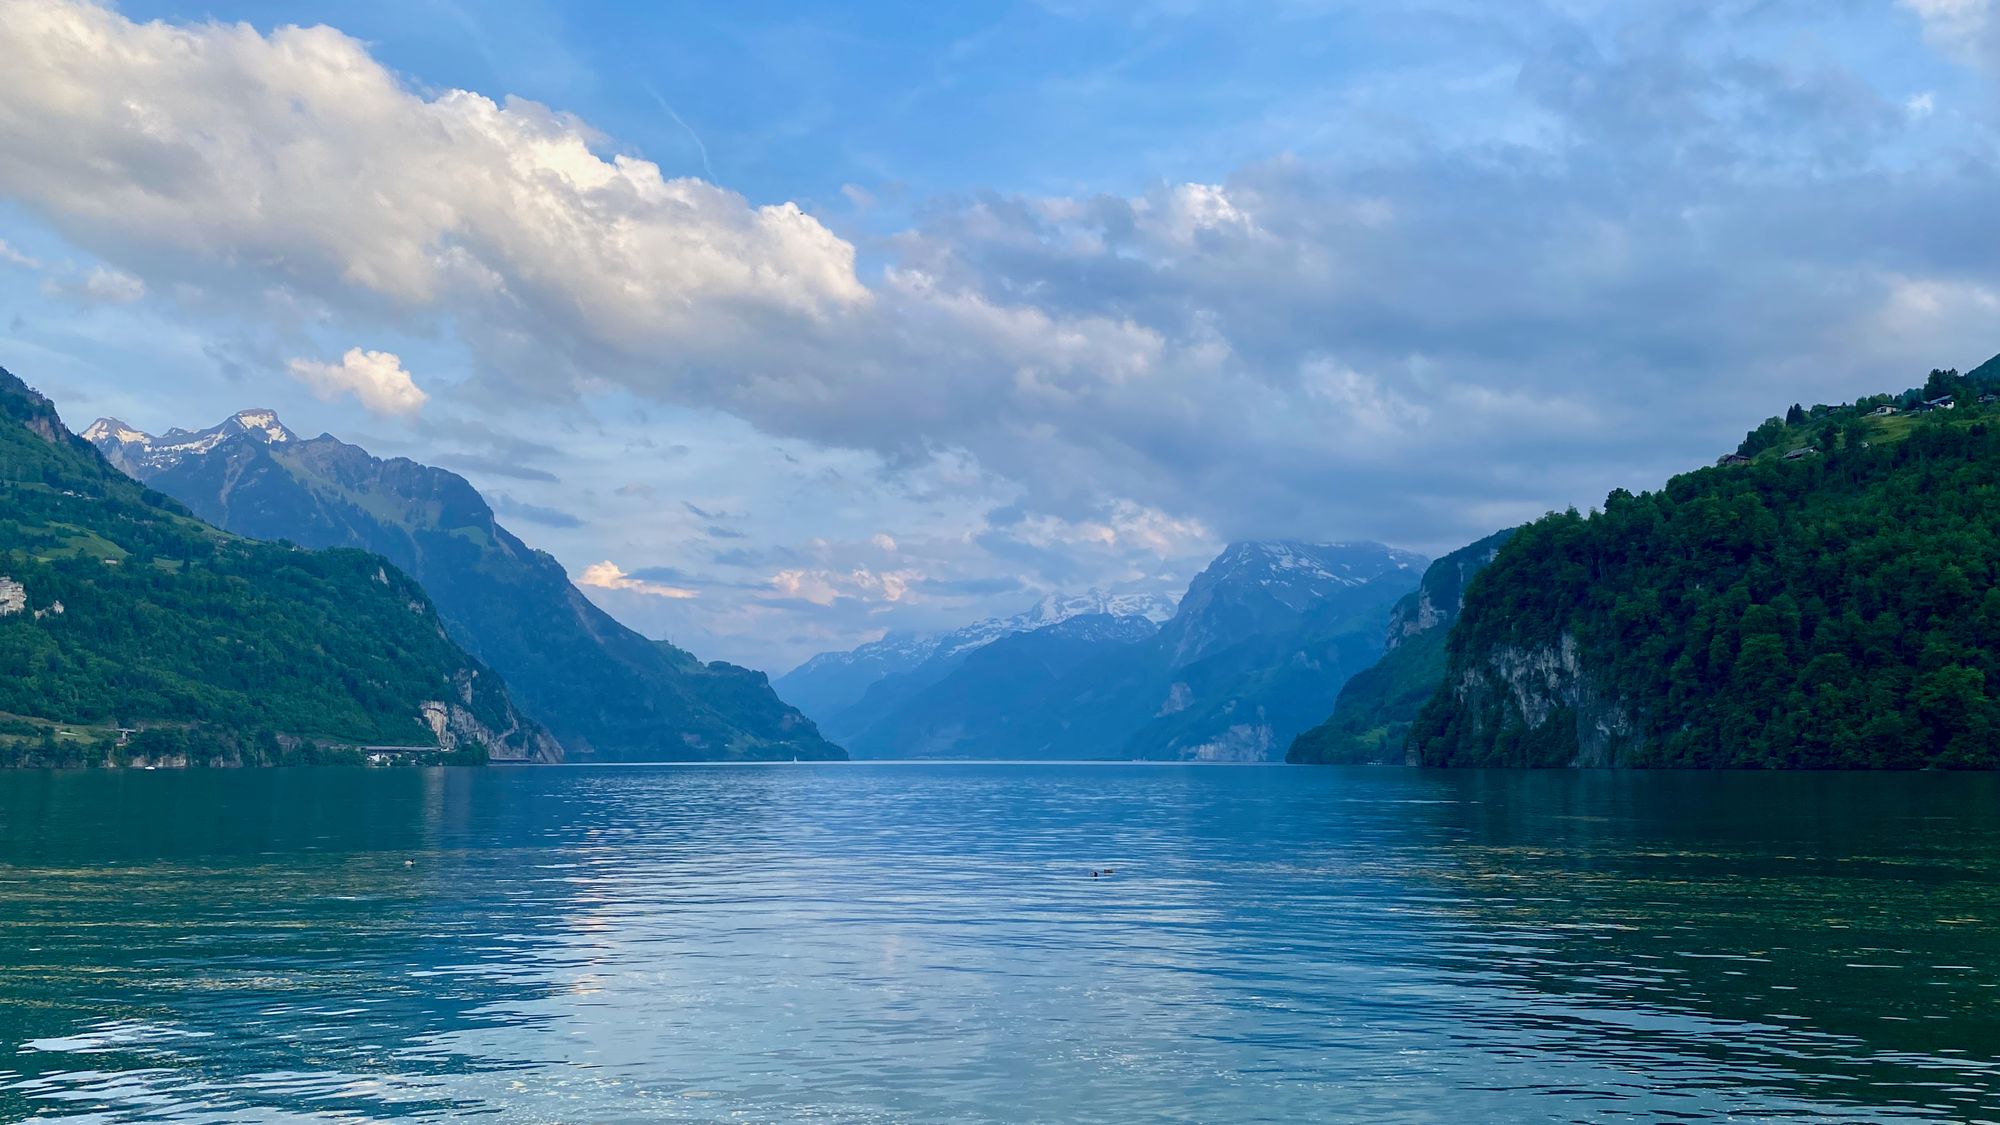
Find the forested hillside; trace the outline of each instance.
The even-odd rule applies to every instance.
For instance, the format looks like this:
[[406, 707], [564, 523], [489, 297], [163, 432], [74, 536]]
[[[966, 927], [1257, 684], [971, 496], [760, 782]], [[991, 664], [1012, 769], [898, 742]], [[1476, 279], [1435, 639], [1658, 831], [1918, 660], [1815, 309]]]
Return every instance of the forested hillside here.
[[128, 479], [63, 426], [50, 402], [0, 370], [0, 713], [0, 761], [102, 758], [118, 726], [140, 730], [126, 749], [239, 760], [287, 760], [309, 743], [443, 747], [465, 757], [553, 758], [560, 752], [538, 726], [516, 714], [500, 679], [447, 640], [434, 611], [418, 586], [378, 557], [357, 551], [312, 551], [239, 539], [198, 521], [179, 504]]
[[1553, 514], [1522, 529], [1473, 585], [1449, 644], [1445, 684], [1419, 717], [1411, 739], [1424, 765], [1986, 768], [2000, 763], [2000, 522], [2000, 422], [1983, 379], [1937, 371], [1923, 389], [1840, 407], [1796, 408], [1746, 441], [1748, 460], [1678, 476], [1656, 493], [1612, 493], [1601, 512]]
[[573, 758], [608, 760], [825, 760], [845, 757], [805, 716], [776, 697], [761, 672], [698, 658], [670, 644], [646, 638], [599, 609], [572, 582], [556, 558], [528, 546], [498, 521], [489, 504], [468, 481], [451, 472], [402, 458], [384, 459], [327, 435], [300, 441], [268, 411], [247, 411], [211, 430], [154, 438], [108, 419], [87, 431], [134, 474], [222, 528], [257, 539], [287, 540], [314, 548], [353, 547], [380, 554], [417, 580], [437, 607], [450, 638], [503, 675], [520, 707], [558, 736]]

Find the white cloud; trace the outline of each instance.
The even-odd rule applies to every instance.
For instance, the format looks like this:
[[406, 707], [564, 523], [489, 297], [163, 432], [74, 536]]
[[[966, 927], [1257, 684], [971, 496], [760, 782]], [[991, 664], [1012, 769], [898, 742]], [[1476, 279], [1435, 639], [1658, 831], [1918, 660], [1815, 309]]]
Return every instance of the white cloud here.
[[8, 244], [4, 239], [0, 239], [0, 261], [17, 266], [29, 269], [41, 269], [41, 263], [36, 259], [18, 251]]
[[[1732, 443], [1775, 403], [1873, 392], [1937, 364], [1976, 363], [2000, 273], [1975, 254], [1998, 179], [1982, 146], [1992, 114], [1954, 87], [1944, 105], [1968, 130], [1912, 129], [1911, 76], [1934, 64], [1910, 15], [1843, 9], [1901, 34], [1886, 70], [1849, 52], [1796, 53], [1796, 5], [1696, 5], [1672, 21], [1655, 5], [1566, 5], [1563, 26], [1485, 16], [1458, 29], [1481, 46], [1478, 114], [1441, 122], [1426, 100], [1324, 116], [1302, 154], [1223, 168], [1129, 193], [881, 200], [867, 216], [871, 231], [908, 204], [921, 224], [877, 243], [880, 272], [857, 273], [855, 247], [796, 206], [757, 203], [698, 179], [670, 179], [572, 117], [529, 102], [417, 89], [337, 31], [146, 23], [71, 0], [0, 0], [0, 197], [165, 298], [250, 323], [280, 298], [293, 319], [353, 340], [429, 332], [472, 353], [457, 410], [500, 401], [579, 395], [562, 424], [629, 418], [632, 444], [532, 433], [553, 471], [527, 499], [585, 522], [536, 527], [576, 558], [645, 558], [640, 575], [591, 567], [603, 590], [700, 587], [701, 600], [632, 596], [657, 621], [753, 631], [872, 628], [1040, 590], [1158, 577], [1232, 537], [1364, 537], [1448, 549], [1521, 514], [1647, 485]], [[1991, 3], [1907, 0], [1938, 45], [1977, 54], [1992, 44]], [[670, 509], [706, 457], [716, 492], [744, 493], [728, 529], [676, 515], [634, 532], [641, 501]], [[1393, 120], [1394, 144], [1372, 148], [1344, 130], [1366, 117]], [[726, 431], [727, 447], [686, 457], [687, 429]], [[1382, 89], [1436, 91], [1421, 67]], [[1040, 168], [1023, 182], [1078, 182]], [[894, 527], [894, 557], [870, 536]]]
[[145, 298], [148, 291], [146, 284], [139, 278], [119, 270], [100, 266], [92, 269], [79, 280], [51, 277], [44, 279], [41, 289], [45, 295], [66, 298], [88, 304], [129, 304]]
[[1039, 547], [1086, 547], [1114, 552], [1138, 552], [1160, 558], [1183, 558], [1211, 554], [1221, 546], [1210, 529], [1197, 519], [1177, 517], [1165, 511], [1118, 499], [1090, 518], [1068, 519], [1043, 515], [1028, 516], [1010, 530], [1015, 540]]
[[723, 345], [755, 333], [765, 315], [824, 318], [866, 301], [868, 294], [853, 274], [853, 249], [791, 203], [751, 208], [740, 196], [696, 179], [667, 179], [651, 161], [593, 153], [597, 137], [576, 119], [533, 103], [450, 90], [430, 99], [408, 89], [359, 42], [329, 28], [281, 28], [266, 36], [245, 25], [140, 23], [80, 0], [0, 0], [0, 56], [10, 60], [0, 114], [0, 189], [41, 211], [79, 242], [144, 258], [159, 271], [227, 266], [245, 285], [270, 280], [328, 298], [363, 297], [410, 309], [471, 310], [588, 345], [635, 351], [669, 341]]
[[[240, 306], [275, 300], [311, 319], [367, 318], [401, 327], [422, 318], [461, 334], [482, 378], [514, 392], [558, 397], [605, 387], [730, 412], [771, 433], [880, 452], [898, 459], [962, 449], [1010, 474], [1035, 466], [1029, 429], [1051, 442], [1158, 381], [1178, 341], [1115, 312], [1078, 315], [994, 297], [967, 280], [896, 268], [873, 290], [855, 274], [855, 248], [791, 203], [759, 205], [697, 178], [666, 179], [656, 164], [630, 155], [599, 156], [602, 139], [576, 118], [534, 103], [453, 90], [432, 96], [411, 90], [357, 41], [333, 29], [286, 27], [264, 34], [246, 25], [141, 23], [82, 0], [0, 0], [0, 57], [10, 61], [0, 92], [0, 192], [156, 289]], [[1167, 226], [1190, 237], [1242, 225], [1223, 189], [1203, 187], [1170, 195]], [[354, 373], [312, 364], [300, 372], [318, 385], [372, 385]], [[414, 395], [377, 392], [373, 409], [413, 410]]]
[[608, 560], [587, 566], [577, 581], [582, 585], [601, 589], [632, 592], [655, 597], [677, 600], [693, 599], [698, 596], [697, 591], [683, 587], [640, 579], [630, 576], [614, 563]]
[[2000, 21], [1996, 20], [1994, 0], [1900, 0], [1902, 6], [1916, 14], [1924, 25], [1926, 38], [1941, 51], [1955, 58], [1974, 63], [1990, 63], [1995, 61], [1996, 39], [2000, 39]]
[[420, 411], [429, 397], [415, 382], [396, 354], [378, 351], [366, 351], [357, 347], [348, 350], [337, 364], [294, 358], [289, 365], [291, 375], [310, 389], [321, 399], [330, 401], [343, 395], [352, 395], [369, 412], [385, 416], [411, 415]]
[[770, 580], [771, 587], [784, 597], [800, 599], [818, 606], [829, 606], [842, 599], [889, 603], [901, 602], [909, 593], [911, 585], [923, 577], [915, 570], [877, 571], [860, 566], [845, 572], [839, 572], [823, 569], [799, 568], [780, 570]]
[[[1243, 342], [1310, 292], [1323, 304], [1370, 292], [1329, 244], [1392, 237], [1403, 216], [1374, 193], [1301, 203], [1252, 180], [1166, 185], [1137, 199], [1033, 200], [965, 213], [978, 229], [910, 232], [873, 289], [855, 273], [855, 248], [790, 203], [760, 206], [699, 179], [669, 179], [643, 158], [599, 155], [602, 140], [577, 119], [533, 103], [452, 91], [432, 96], [410, 90], [360, 43], [332, 29], [138, 23], [80, 0], [0, 0], [0, 53], [13, 67], [0, 92], [0, 190], [162, 293], [232, 291], [249, 303], [280, 293], [329, 319], [432, 320], [463, 335], [481, 380], [553, 397], [604, 388], [729, 412], [768, 433], [877, 452], [894, 464], [955, 456], [1023, 489], [1027, 506], [1100, 527], [1120, 542], [1176, 541], [1179, 533], [1134, 537], [1100, 518], [1112, 502], [1192, 520], [1236, 511], [1246, 487], [1222, 478], [1247, 469], [1253, 491], [1285, 490], [1257, 465], [1205, 468], [1199, 449], [1220, 437], [1306, 470], [1359, 455], [1319, 440], [1327, 432], [1380, 433], [1395, 420], [1394, 400], [1358, 360], [1316, 394], [1297, 395], [1299, 359], [1248, 354]], [[291, 370], [321, 394], [352, 393], [378, 414], [414, 413], [425, 399], [393, 356], [353, 351], [338, 364], [297, 361]], [[1038, 277], [1006, 278], [966, 255], [1004, 241], [1031, 270], [1043, 263], [1114, 282], [1085, 295]], [[1125, 277], [1181, 290], [1160, 302], [1114, 284]]]
[[147, 287], [141, 279], [119, 270], [102, 267], [93, 269], [83, 283], [83, 291], [94, 299], [110, 303], [128, 303], [142, 299], [147, 294]]

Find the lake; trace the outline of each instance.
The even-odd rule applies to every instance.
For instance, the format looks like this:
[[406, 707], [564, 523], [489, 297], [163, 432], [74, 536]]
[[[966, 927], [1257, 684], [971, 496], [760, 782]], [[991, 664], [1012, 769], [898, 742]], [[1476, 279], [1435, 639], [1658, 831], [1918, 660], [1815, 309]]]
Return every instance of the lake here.
[[0, 773], [0, 1118], [230, 1122], [491, 1115], [505, 1121], [1600, 1121], [2000, 1119], [2000, 778], [1983, 775], [1521, 773], [1148, 765], [860, 765]]

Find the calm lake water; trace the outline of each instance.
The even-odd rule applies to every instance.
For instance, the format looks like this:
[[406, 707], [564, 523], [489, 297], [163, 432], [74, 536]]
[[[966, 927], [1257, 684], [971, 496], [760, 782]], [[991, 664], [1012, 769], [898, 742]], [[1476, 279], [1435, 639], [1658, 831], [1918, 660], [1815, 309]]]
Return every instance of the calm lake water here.
[[492, 1115], [506, 1121], [1599, 1121], [2000, 1119], [2000, 777], [1520, 773], [1171, 766], [831, 765], [719, 768], [0, 773], [0, 1119], [267, 1121]]

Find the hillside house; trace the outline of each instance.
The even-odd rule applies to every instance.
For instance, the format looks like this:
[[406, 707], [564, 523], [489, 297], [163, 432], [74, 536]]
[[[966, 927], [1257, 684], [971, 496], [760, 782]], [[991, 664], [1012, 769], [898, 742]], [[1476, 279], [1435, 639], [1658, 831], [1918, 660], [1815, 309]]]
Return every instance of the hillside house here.
[[1880, 417], [1893, 416], [1898, 412], [1893, 405], [1885, 404], [1877, 407], [1872, 413], [1872, 416]]
[[1817, 455], [1818, 451], [1811, 447], [1803, 447], [1785, 453], [1782, 459], [1786, 461], [1794, 461]]

